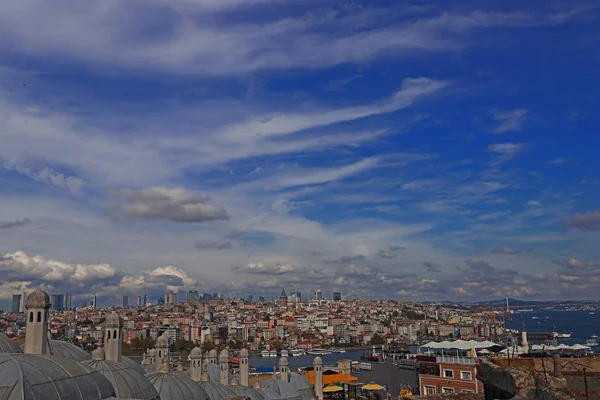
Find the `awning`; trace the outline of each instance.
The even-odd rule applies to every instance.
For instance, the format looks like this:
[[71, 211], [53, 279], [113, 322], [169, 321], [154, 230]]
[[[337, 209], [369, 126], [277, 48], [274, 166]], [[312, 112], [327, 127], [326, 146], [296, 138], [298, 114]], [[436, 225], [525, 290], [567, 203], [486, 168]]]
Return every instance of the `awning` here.
[[[323, 375], [323, 384], [325, 385], [337, 383], [344, 383], [358, 381], [358, 378], [350, 375], [342, 374], [332, 374], [328, 375]], [[314, 371], [307, 371], [308, 375], [308, 379], [310, 384], [314, 385]]]
[[335, 385], [332, 385], [324, 387], [323, 392], [326, 393], [331, 393], [336, 392], [343, 391], [343, 388], [339, 386]]
[[374, 383], [369, 383], [362, 386], [361, 389], [366, 390], [383, 390], [384, 388], [384, 387], [378, 384]]

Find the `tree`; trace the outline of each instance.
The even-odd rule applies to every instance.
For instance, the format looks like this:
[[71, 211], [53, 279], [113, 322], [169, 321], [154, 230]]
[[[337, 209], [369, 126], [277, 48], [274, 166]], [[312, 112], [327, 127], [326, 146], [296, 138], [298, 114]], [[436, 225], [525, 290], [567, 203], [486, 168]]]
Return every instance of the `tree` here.
[[382, 337], [379, 334], [375, 333], [372, 337], [370, 343], [373, 345], [380, 345], [384, 343], [384, 341]]
[[212, 342], [207, 339], [205, 339], [201, 346], [202, 350], [205, 351], [209, 351], [215, 348], [215, 346]]

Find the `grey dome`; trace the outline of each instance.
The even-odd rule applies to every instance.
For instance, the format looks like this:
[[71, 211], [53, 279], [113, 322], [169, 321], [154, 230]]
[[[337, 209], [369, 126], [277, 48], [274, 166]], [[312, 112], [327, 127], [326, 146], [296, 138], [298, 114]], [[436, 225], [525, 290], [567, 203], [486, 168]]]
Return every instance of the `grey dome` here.
[[0, 353], [23, 353], [23, 352], [19, 346], [12, 340], [9, 337], [2, 333], [0, 333]]
[[207, 394], [210, 400], [220, 400], [229, 397], [234, 396], [234, 393], [230, 390], [228, 386], [224, 386], [217, 382], [208, 381], [196, 382]]
[[94, 400], [107, 399], [115, 396], [115, 391], [110, 383], [102, 374], [87, 367], [73, 360], [53, 356], [29, 354], [0, 354], [0, 394], [3, 399], [36, 400], [48, 399], [59, 400]]
[[275, 379], [271, 379], [266, 381], [262, 383], [262, 392], [269, 392], [275, 395], [275, 399], [282, 400], [301, 400], [302, 396], [291, 383]]
[[163, 373], [158, 372], [147, 376], [148, 381], [153, 385], [160, 395], [160, 400], [210, 400], [209, 396], [199, 384], [195, 382], [187, 376], [181, 374]]
[[[206, 370], [209, 376], [210, 381], [219, 382], [220, 382], [220, 366], [217, 364], [209, 364], [206, 366]], [[228, 382], [232, 379], [233, 375], [229, 371], [228, 374]]]
[[251, 400], [266, 400], [267, 398], [258, 390], [245, 386], [238, 385], [234, 385], [227, 388], [232, 391], [236, 396], [247, 398]]
[[114, 389], [117, 398], [128, 399], [151, 400], [159, 400], [160, 398], [158, 393], [152, 384], [146, 378], [142, 379], [139, 373], [132, 369], [122, 364], [115, 361], [105, 360], [87, 360], [80, 363], [101, 373], [111, 384]]
[[49, 295], [45, 292], [41, 290], [35, 290], [29, 294], [27, 298], [26, 307], [33, 307], [46, 308], [50, 306], [50, 300]]
[[289, 376], [289, 382], [299, 391], [309, 389], [310, 391], [311, 387], [309, 380], [305, 377], [297, 373], [290, 373]]
[[127, 357], [121, 355], [121, 359], [120, 364], [121, 364], [137, 372], [142, 375], [146, 375], [146, 372], [142, 366], [135, 361]]
[[65, 341], [57, 340], [49, 340], [48, 343], [49, 354], [54, 356], [58, 356], [77, 361], [83, 361], [91, 359], [91, 355], [84, 350], [77, 346], [71, 343]]

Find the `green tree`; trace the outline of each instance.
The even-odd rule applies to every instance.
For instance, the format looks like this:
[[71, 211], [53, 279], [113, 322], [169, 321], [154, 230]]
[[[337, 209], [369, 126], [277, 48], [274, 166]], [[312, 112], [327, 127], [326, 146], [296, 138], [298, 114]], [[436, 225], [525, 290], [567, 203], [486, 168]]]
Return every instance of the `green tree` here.
[[212, 342], [207, 339], [205, 339], [201, 346], [202, 350], [205, 351], [209, 351], [215, 348], [215, 346]]
[[373, 345], [380, 345], [384, 343], [384, 341], [382, 337], [379, 334], [375, 333], [372, 337], [370, 343]]

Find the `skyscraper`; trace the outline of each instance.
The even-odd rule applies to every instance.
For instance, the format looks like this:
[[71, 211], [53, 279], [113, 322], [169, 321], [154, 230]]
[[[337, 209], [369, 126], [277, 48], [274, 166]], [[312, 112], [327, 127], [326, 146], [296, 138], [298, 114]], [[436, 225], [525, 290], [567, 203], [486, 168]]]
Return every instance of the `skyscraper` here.
[[142, 301], [141, 296], [137, 296], [137, 306], [140, 307], [142, 306]]
[[200, 297], [200, 295], [198, 291], [194, 290], [190, 290], [189, 292], [188, 290], [187, 301], [188, 303], [197, 302], [199, 301]]
[[175, 293], [171, 290], [170, 292], [165, 295], [165, 304], [168, 306], [172, 306], [176, 304], [177, 302], [177, 294]]
[[319, 301], [323, 299], [323, 295], [322, 294], [321, 289], [317, 289], [315, 292], [315, 296], [314, 298], [315, 300], [319, 300]]
[[341, 292], [333, 292], [333, 301], [341, 301], [342, 299]]
[[142, 306], [145, 307], [146, 307], [147, 303], [148, 303], [148, 299], [146, 293], [143, 298], [143, 302]]
[[67, 293], [65, 297], [65, 309], [68, 310], [72, 310], [72, 298], [71, 293]]
[[128, 296], [123, 296], [122, 301], [122, 307], [125, 308], [129, 306], [128, 301]]
[[21, 294], [17, 294], [12, 296], [11, 312], [13, 313], [17, 313], [20, 312], [21, 304], [22, 300], [22, 296]]
[[60, 294], [56, 295], [52, 295], [51, 298], [51, 309], [59, 311], [64, 309], [64, 295]]
[[98, 296], [94, 295], [92, 297], [91, 295], [90, 306], [93, 308], [91, 309], [96, 309], [97, 307], [97, 297]]
[[300, 291], [296, 291], [296, 299], [299, 303], [302, 299], [302, 296]]
[[24, 313], [25, 311], [25, 305], [27, 298], [27, 294], [28, 293], [24, 292], [22, 294], [19, 311], [20, 312]]

